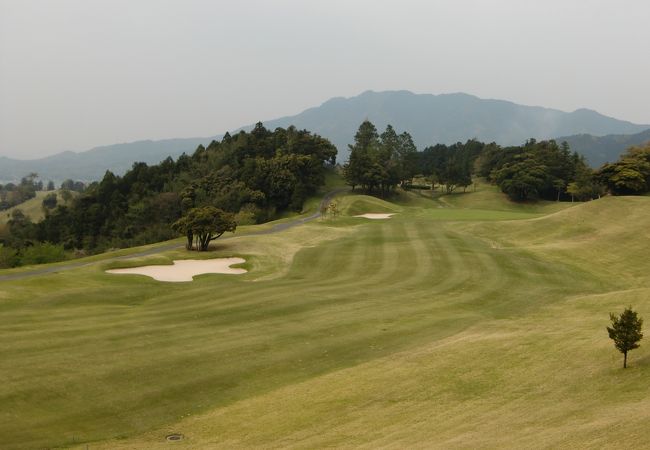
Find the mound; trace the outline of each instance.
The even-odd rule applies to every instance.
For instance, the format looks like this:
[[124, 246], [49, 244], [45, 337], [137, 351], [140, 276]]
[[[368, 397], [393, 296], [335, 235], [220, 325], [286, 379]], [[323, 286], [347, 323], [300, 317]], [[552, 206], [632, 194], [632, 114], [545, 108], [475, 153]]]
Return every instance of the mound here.
[[609, 279], [616, 277], [625, 283], [636, 285], [640, 279], [648, 277], [647, 268], [647, 248], [643, 243], [650, 239], [650, 197], [606, 197], [599, 200], [584, 203], [543, 217], [516, 222], [486, 223], [470, 225], [472, 232], [505, 248], [511, 247], [522, 248], [542, 254], [546, 257], [564, 262], [573, 260], [577, 262], [580, 269], [586, 269]]
[[340, 209], [343, 214], [353, 216], [362, 215], [368, 213], [395, 213], [401, 211], [400, 207], [392, 203], [373, 197], [365, 195], [349, 195], [341, 198], [340, 203], [341, 201]]

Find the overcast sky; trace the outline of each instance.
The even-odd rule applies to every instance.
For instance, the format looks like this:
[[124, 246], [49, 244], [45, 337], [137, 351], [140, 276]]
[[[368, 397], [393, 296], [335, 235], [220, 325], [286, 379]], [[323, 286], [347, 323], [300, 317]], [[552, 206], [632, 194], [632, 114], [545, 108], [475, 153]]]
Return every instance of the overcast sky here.
[[79, 151], [100, 145], [144, 139], [209, 136], [262, 120], [295, 114], [335, 96], [354, 96], [366, 90], [409, 90], [418, 93], [460, 92], [571, 111], [584, 106], [614, 117], [640, 123], [650, 123], [650, 2], [646, 0], [473, 0], [389, 1], [367, 0], [240, 0], [236, 1], [162, 0], [0, 0], [0, 155], [28, 159], [67, 150]]

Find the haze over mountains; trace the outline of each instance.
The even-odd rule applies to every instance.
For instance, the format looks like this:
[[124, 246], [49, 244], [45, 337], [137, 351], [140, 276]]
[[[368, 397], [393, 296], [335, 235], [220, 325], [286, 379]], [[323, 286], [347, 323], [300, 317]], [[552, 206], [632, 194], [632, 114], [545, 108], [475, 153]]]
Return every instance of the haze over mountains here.
[[557, 138], [559, 142], [564, 141], [568, 142], [572, 150], [585, 155], [589, 163], [593, 167], [598, 167], [607, 162], [612, 162], [618, 159], [619, 155], [632, 146], [639, 146], [650, 141], [650, 129], [634, 134], [615, 134], [599, 137], [588, 134], [582, 134]]
[[[473, 138], [487, 142], [496, 142], [502, 145], [517, 145], [529, 138], [544, 139], [563, 137], [558, 140], [566, 140], [594, 166], [615, 159], [626, 147], [650, 139], [650, 125], [641, 125], [608, 117], [591, 110], [579, 109], [571, 113], [540, 107], [519, 105], [508, 101], [485, 99], [462, 93], [434, 95], [430, 94], [416, 94], [406, 91], [391, 91], [379, 92], [367, 91], [355, 97], [330, 99], [320, 106], [308, 109], [296, 115], [265, 121], [265, 126], [270, 129], [292, 125], [312, 131], [331, 140], [339, 149], [338, 162], [347, 160], [347, 145], [351, 142], [360, 123], [367, 118], [381, 131], [390, 123], [399, 131], [408, 131], [413, 137], [419, 149], [438, 143], [448, 144]], [[30, 172], [37, 172], [42, 179], [60, 181], [69, 178], [86, 181], [100, 179], [107, 169], [122, 175], [136, 160], [154, 164], [170, 156], [175, 158], [184, 152], [192, 153], [199, 144], [207, 144], [218, 136], [213, 137], [142, 141], [98, 147], [82, 153], [66, 152], [41, 159], [28, 161], [0, 157], [0, 181], [13, 181]], [[619, 135], [614, 137], [598, 138], [607, 135]]]
[[77, 153], [68, 151], [40, 159], [28, 160], [19, 160], [0, 156], [0, 182], [17, 181], [23, 176], [31, 172], [37, 172], [42, 180], [51, 180], [59, 182], [68, 179], [91, 181], [101, 179], [107, 170], [121, 175], [131, 168], [134, 162], [144, 162], [148, 164], [156, 164], [169, 156], [176, 158], [184, 152], [191, 153], [201, 144], [209, 143], [213, 138], [181, 138], [155, 141], [147, 140], [96, 147], [90, 150]]

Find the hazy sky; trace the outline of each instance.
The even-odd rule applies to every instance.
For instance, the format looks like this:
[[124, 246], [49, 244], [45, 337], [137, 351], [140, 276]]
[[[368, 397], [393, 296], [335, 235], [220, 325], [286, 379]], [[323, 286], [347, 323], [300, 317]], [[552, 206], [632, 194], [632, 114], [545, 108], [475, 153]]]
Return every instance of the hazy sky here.
[[138, 140], [214, 135], [252, 122], [295, 114], [335, 96], [355, 96], [363, 91], [408, 89], [417, 93], [467, 92], [486, 98], [495, 98], [571, 111], [583, 107], [638, 123], [650, 123], [650, 2], [646, 0], [432, 0], [428, 1], [328, 0], [240, 0], [236, 1], [162, 0], [0, 0], [0, 155], [29, 159], [66, 150], [80, 151], [99, 145]]

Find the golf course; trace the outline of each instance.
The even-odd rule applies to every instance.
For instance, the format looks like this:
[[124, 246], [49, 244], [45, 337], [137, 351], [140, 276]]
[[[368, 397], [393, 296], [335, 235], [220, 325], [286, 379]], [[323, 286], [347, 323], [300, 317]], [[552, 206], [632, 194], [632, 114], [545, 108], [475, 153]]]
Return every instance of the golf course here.
[[[179, 448], [447, 448], [648, 448], [650, 352], [645, 342], [630, 354], [627, 370], [606, 332], [610, 314], [631, 305], [641, 317], [650, 318], [650, 274], [647, 255], [650, 238], [650, 197], [607, 196], [590, 202], [512, 202], [494, 186], [481, 182], [476, 189], [446, 195], [400, 190], [384, 200], [341, 189], [331, 199], [337, 212], [301, 222], [301, 217], [315, 216], [320, 197], [308, 200], [302, 216], [287, 217], [270, 233], [272, 224], [243, 226], [213, 242], [209, 252], [186, 251], [183, 239], [80, 259], [79, 264], [40, 274], [33, 266], [0, 271], [0, 275], [25, 275], [0, 282], [0, 374], [0, 448], [156, 449]], [[206, 273], [184, 282], [158, 281], [148, 276], [106, 271], [156, 265], [171, 265], [174, 260], [236, 258], [232, 273]]]

